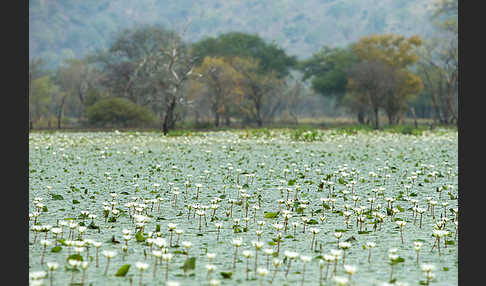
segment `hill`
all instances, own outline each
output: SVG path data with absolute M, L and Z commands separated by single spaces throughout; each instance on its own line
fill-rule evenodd
M 424 36 L 433 31 L 427 14 L 434 0 L 281 0 L 275 1 L 253 0 L 202 0 L 198 1 L 186 0 L 98 0 L 68 1 L 52 0 L 29 0 L 29 57 L 43 56 L 52 68 L 58 65 L 64 57 L 80 57 L 91 51 L 106 48 L 117 31 L 140 24 L 163 24 L 169 28 L 181 31 L 186 23 L 191 23 L 184 37 L 187 41 L 192 42 L 208 36 L 216 36 L 224 32 L 237 31 L 257 34 L 269 42 L 274 41 L 290 54 L 303 58 L 308 57 L 325 45 L 332 46 L 342 46 L 357 40 L 362 36 L 377 33 L 393 32 L 407 35 L 416 34 Z

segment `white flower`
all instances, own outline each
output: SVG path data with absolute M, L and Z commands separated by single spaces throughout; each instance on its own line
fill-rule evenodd
M 252 244 L 255 248 L 257 250 L 261 249 L 263 246 L 263 242 L 259 241 L 252 241 Z
M 288 251 L 286 251 L 285 250 L 284 255 L 290 259 L 294 259 L 298 257 L 300 255 L 296 252 Z
M 108 258 L 110 259 L 111 258 L 115 257 L 117 253 L 115 252 L 117 251 L 113 251 L 106 250 L 102 251 L 102 255 L 103 255 Z
M 144 271 L 148 269 L 149 265 L 149 264 L 142 262 L 136 262 L 136 265 L 135 263 L 136 268 L 140 271 Z
M 346 265 L 343 266 L 345 271 L 347 274 L 352 275 L 356 272 L 357 268 L 356 266 Z
M 265 277 L 268 273 L 268 270 L 264 268 L 257 268 L 257 274 L 261 276 L 261 277 Z
M 314 228 L 310 228 L 309 231 L 314 234 L 318 234 L 320 231 L 320 229 Z
M 404 221 L 396 221 L 396 224 L 401 228 L 407 223 Z
M 69 258 L 68 263 L 71 267 L 76 268 L 81 265 L 81 261 L 79 261 L 74 259 L 70 259 Z
M 366 242 L 366 247 L 369 248 L 374 248 L 376 245 L 376 243 L 374 242 Z
M 152 253 L 152 255 L 158 258 L 162 257 L 162 251 L 153 250 Z
M 216 266 L 212 264 L 208 264 L 207 263 L 206 268 L 208 271 L 209 272 L 213 272 L 216 268 Z
M 250 258 L 252 256 L 252 252 L 248 250 L 244 250 L 242 253 L 242 255 L 246 258 Z
M 188 241 L 184 241 L 181 243 L 183 247 L 189 249 L 192 245 L 192 243 Z
M 349 242 L 342 242 L 340 245 L 341 248 L 345 249 L 349 249 L 351 247 L 351 243 Z
M 232 240 L 232 244 L 236 247 L 240 247 L 242 244 L 242 239 L 240 238 L 236 239 L 234 239 Z
M 304 263 L 311 261 L 311 257 L 309 256 L 301 255 L 300 258 Z
M 45 278 L 47 275 L 48 274 L 44 271 L 37 271 L 29 273 L 29 278 L 32 280 L 36 280 Z
M 173 255 L 169 253 L 166 253 L 162 255 L 163 260 L 165 260 L 167 262 L 171 260 L 173 256 Z
M 435 266 L 431 264 L 423 264 L 422 263 L 421 268 L 424 272 L 430 272 L 434 270 L 435 268 Z
M 336 283 L 336 284 L 340 286 L 344 286 L 344 285 L 348 284 L 349 281 L 347 277 L 335 276 L 334 275 L 333 279 Z
M 326 262 L 330 262 L 334 261 L 335 258 L 334 255 L 326 254 L 325 253 L 323 257 Z
M 58 268 L 59 266 L 60 265 L 56 262 L 47 262 L 46 264 L 49 270 L 53 271 L 54 270 Z
M 49 246 L 50 244 L 51 246 L 51 242 L 48 240 L 43 239 L 42 241 L 41 239 L 41 244 L 45 247 Z
M 415 241 L 414 244 L 414 248 L 416 251 L 420 250 L 420 249 L 423 244 L 423 243 L 419 241 Z

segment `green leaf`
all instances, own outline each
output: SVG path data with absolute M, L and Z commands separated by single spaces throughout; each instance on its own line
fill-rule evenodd
M 349 230 L 343 229 L 335 229 L 335 232 L 346 232 Z
M 401 257 L 399 257 L 397 258 L 393 260 L 392 259 L 392 264 L 395 265 L 399 263 L 401 263 L 405 261 L 405 259 Z
M 310 219 L 307 223 L 309 225 L 313 225 L 318 224 L 318 221 L 314 219 Z
M 446 240 L 445 244 L 448 245 L 455 245 L 455 242 L 452 240 Z
M 64 239 L 58 239 L 57 241 L 63 245 L 63 246 L 67 246 L 67 245 Z
M 62 249 L 62 247 L 58 245 L 59 246 L 53 246 L 55 247 L 51 248 L 51 252 L 52 252 L 56 253 L 61 251 Z
M 288 185 L 291 186 L 295 185 L 296 181 L 295 179 L 291 179 L 288 181 Z
M 191 257 L 185 261 L 183 266 L 184 272 L 186 272 L 190 270 L 194 270 L 196 266 L 196 257 Z
M 44 212 L 48 212 L 48 210 L 47 206 L 43 206 L 42 211 Z
M 83 257 L 81 255 L 77 254 L 73 254 L 69 256 L 68 256 L 66 260 L 68 262 L 70 260 L 74 260 L 83 261 Z
M 272 246 L 275 246 L 277 243 L 273 241 L 268 241 L 268 244 Z
M 224 279 L 231 279 L 232 277 L 232 272 L 220 272 L 220 273 Z
M 54 194 L 51 193 L 51 196 L 53 200 L 64 200 L 63 196 L 62 195 Z
M 129 264 L 125 264 L 121 266 L 116 273 L 115 276 L 119 277 L 123 277 L 126 276 L 126 275 L 129 270 L 131 265 Z
M 77 201 L 79 200 L 73 199 L 72 203 L 74 204 L 78 204 L 81 202 Z
M 278 216 L 279 212 L 267 212 L 264 216 L 264 218 L 274 218 Z
M 371 231 L 358 231 L 358 234 L 367 234 L 371 233 Z
M 142 242 L 146 240 L 146 239 L 141 231 L 138 231 L 135 236 L 136 237 L 136 241 L 138 242 Z

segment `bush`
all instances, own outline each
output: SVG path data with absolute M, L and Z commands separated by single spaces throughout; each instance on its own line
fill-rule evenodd
M 136 127 L 153 123 L 156 119 L 154 114 L 148 109 L 138 105 L 124 98 L 111 97 L 107 98 L 103 98 L 98 100 L 91 106 L 87 110 L 87 115 L 89 124 L 100 126 L 107 126 L 107 125 L 123 127 Z

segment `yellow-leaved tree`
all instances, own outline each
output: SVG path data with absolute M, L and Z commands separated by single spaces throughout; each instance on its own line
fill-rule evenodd
M 417 48 L 421 46 L 422 42 L 419 36 L 412 36 L 406 39 L 403 35 L 387 34 L 382 35 L 374 35 L 362 37 L 357 43 L 353 45 L 353 52 L 360 58 L 360 64 L 357 64 L 352 71 L 348 80 L 348 88 L 350 93 L 355 97 L 356 101 L 365 103 L 369 109 L 373 111 L 375 124 L 375 128 L 379 128 L 379 109 L 384 109 L 390 124 L 394 124 L 398 123 L 402 114 L 407 110 L 409 101 L 424 88 L 420 79 L 408 69 L 415 64 L 419 58 L 417 52 Z
M 226 61 L 224 57 L 205 57 L 203 61 L 196 71 L 203 76 L 198 79 L 206 88 L 201 90 L 201 91 L 198 95 L 204 100 L 208 101 L 211 110 L 214 116 L 214 123 L 215 127 L 219 127 L 221 117 L 224 117 L 226 126 L 230 125 L 231 116 L 235 111 L 235 103 L 238 97 L 242 95 L 242 90 L 239 83 L 242 77 L 242 75 L 238 72 Z

